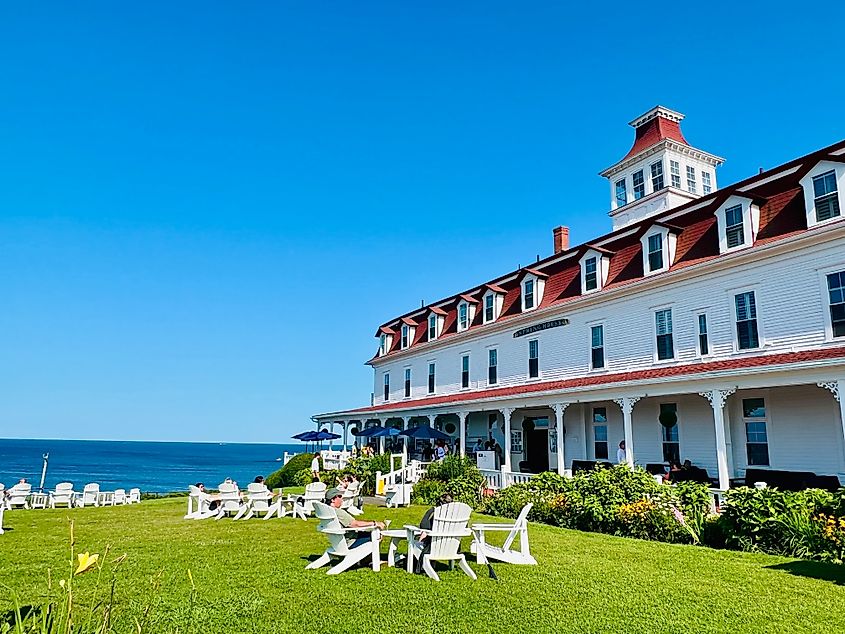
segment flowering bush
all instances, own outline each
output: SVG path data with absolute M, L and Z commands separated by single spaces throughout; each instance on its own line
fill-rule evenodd
M 484 478 L 474 463 L 469 459 L 458 456 L 449 456 L 441 461 L 433 463 L 429 466 L 424 477 L 414 486 L 411 500 L 415 503 L 433 505 L 443 492 L 448 492 L 457 501 L 463 502 L 473 507 L 478 507 L 481 501 L 481 492 L 484 482 Z
M 836 517 L 832 515 L 819 514 L 815 519 L 820 528 L 821 538 L 819 553 L 820 558 L 837 563 L 845 563 L 845 517 Z

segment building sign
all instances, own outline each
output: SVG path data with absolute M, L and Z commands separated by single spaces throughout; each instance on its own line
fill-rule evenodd
M 545 322 L 521 329 L 513 333 L 513 337 L 515 338 L 531 334 L 552 328 L 553 328 L 569 325 L 569 319 L 558 319 L 546 322 Z

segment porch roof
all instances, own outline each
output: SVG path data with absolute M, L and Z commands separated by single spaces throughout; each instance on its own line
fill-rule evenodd
M 787 353 L 738 357 L 730 359 L 660 367 L 637 371 L 581 376 L 570 379 L 538 382 L 505 387 L 438 395 L 417 399 L 395 401 L 372 406 L 317 415 L 314 419 L 357 415 L 366 415 L 452 404 L 513 396 L 531 396 L 577 388 L 598 387 L 620 383 L 657 379 L 668 379 L 681 376 L 701 375 L 746 369 L 785 366 L 817 361 L 845 359 L 845 345 L 827 348 Z

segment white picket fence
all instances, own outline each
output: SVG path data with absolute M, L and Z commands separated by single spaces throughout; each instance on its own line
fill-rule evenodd
M 486 488 L 496 490 L 508 487 L 513 484 L 528 482 L 535 474 L 508 471 L 504 470 L 480 470 L 486 481 Z

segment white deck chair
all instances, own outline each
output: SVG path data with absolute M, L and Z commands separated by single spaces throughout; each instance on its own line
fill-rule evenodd
M 470 550 L 475 553 L 479 564 L 488 564 L 488 558 L 514 564 L 537 565 L 536 561 L 530 553 L 528 535 L 527 518 L 533 503 L 529 503 L 524 506 L 516 520 L 512 523 L 473 524 L 471 528 L 474 536 L 474 541 Z M 502 547 L 498 547 L 487 543 L 485 533 L 493 531 L 509 531 Z M 513 549 L 512 545 L 519 536 L 519 549 Z
M 408 545 L 409 555 L 407 559 L 408 572 L 413 572 L 413 558 L 422 557 L 422 568 L 430 578 L 439 581 L 439 577 L 431 565 L 433 561 L 449 562 L 451 568 L 457 560 L 461 569 L 475 581 L 476 575 L 468 564 L 464 555 L 458 552 L 462 538 L 473 534 L 467 526 L 472 509 L 468 505 L 458 502 L 454 502 L 436 507 L 434 514 L 431 531 L 426 531 L 414 526 L 404 526 L 408 532 Z M 417 539 L 421 532 L 426 532 L 430 541 L 429 553 L 422 554 L 425 544 Z
M 304 495 L 299 503 L 302 511 L 305 515 L 310 516 L 314 513 L 314 503 L 324 501 L 327 488 L 327 484 L 320 482 L 312 482 L 306 486 Z
M 0 499 L 0 534 L 1 536 L 4 532 L 3 527 L 3 521 L 5 509 L 5 504 L 4 504 L 2 499 Z M 3 491 L 0 491 L 0 495 L 3 495 Z
M 56 506 L 61 505 L 71 508 L 75 505 L 75 501 L 77 494 L 73 489 L 73 484 L 68 482 L 57 483 L 55 490 L 50 493 L 50 504 L 51 508 L 56 508 Z
M 0 509 L 5 509 L 6 505 L 5 485 L 2 483 L 0 483 Z
M 319 558 L 307 565 L 306 569 L 317 569 L 330 563 L 333 557 L 338 557 L 342 560 L 330 569 L 327 574 L 336 575 L 348 569 L 374 552 L 372 542 L 367 540 L 353 547 L 347 541 L 347 534 L 356 533 L 358 529 L 345 529 L 338 519 L 334 508 L 320 502 L 313 502 L 313 510 L 320 522 L 317 528 L 318 532 L 325 534 L 329 541 L 330 546 Z
M 267 516 L 274 512 L 271 508 L 271 504 L 272 494 L 263 483 L 250 483 L 247 488 L 247 499 L 234 519 L 250 519 L 257 513 L 263 513 Z
M 139 488 L 131 488 L 128 495 L 127 500 L 127 504 L 140 503 L 141 499 L 141 492 Z
M 127 504 L 127 497 L 125 489 L 115 489 L 113 494 L 112 505 L 114 506 L 119 505 L 123 505 Z
M 77 500 L 77 504 L 80 508 L 87 506 L 99 506 L 99 501 L 100 485 L 97 483 L 90 483 L 85 485 L 82 494 Z
M 206 493 L 193 485 L 189 485 L 188 507 L 187 512 L 183 519 L 206 519 L 215 516 L 218 512 L 209 510 L 210 502 L 210 496 Z
M 352 515 L 360 515 L 364 512 L 362 509 L 357 507 L 355 503 L 359 496 L 361 484 L 358 480 L 357 482 L 350 483 L 344 493 L 342 499 L 341 508 L 345 510 Z
M 234 483 L 229 482 L 225 482 L 220 484 L 218 488 L 219 494 L 219 505 L 215 519 L 219 520 L 225 516 L 230 514 L 237 516 L 240 512 L 243 506 L 239 489 Z
M 9 509 L 18 508 L 22 508 L 26 509 L 30 508 L 29 499 L 31 492 L 31 484 L 27 483 L 20 484 L 16 484 L 8 490 L 8 499 L 6 505 Z

